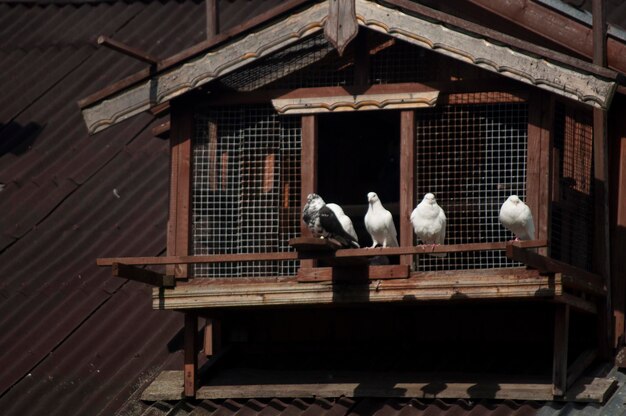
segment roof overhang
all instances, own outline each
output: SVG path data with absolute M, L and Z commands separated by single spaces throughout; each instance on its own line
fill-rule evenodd
M 468 63 L 591 106 L 608 109 L 616 88 L 616 80 L 542 57 L 529 51 L 490 41 L 486 36 L 416 15 L 389 8 L 369 0 L 355 0 L 358 25 Z M 82 111 L 88 130 L 92 134 L 181 95 L 293 44 L 308 36 L 322 31 L 328 12 L 328 6 L 326 2 L 316 4 L 277 23 L 249 33 L 244 37 L 233 42 L 202 53 L 83 107 Z

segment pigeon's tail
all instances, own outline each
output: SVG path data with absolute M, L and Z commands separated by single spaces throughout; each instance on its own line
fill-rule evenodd
M 346 233 L 345 235 L 341 235 L 335 234 L 330 238 L 332 238 L 339 242 L 343 247 L 350 248 L 360 248 L 360 246 L 357 241 L 354 240 L 353 237 Z

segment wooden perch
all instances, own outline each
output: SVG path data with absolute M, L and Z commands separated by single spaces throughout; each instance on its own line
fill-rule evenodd
M 606 295 L 606 289 L 602 276 L 554 259 L 527 250 L 523 248 L 517 243 L 507 244 L 506 251 L 507 257 L 515 261 L 521 262 L 542 272 L 561 273 L 567 277 L 563 283 L 569 283 L 568 285 L 577 289 L 600 295 Z
M 493 250 L 506 250 L 508 242 L 492 242 L 490 243 L 479 243 L 448 245 L 443 245 L 432 247 L 423 245 L 402 247 L 346 249 L 330 249 L 326 247 L 320 248 L 319 253 L 312 253 L 307 249 L 307 253 L 291 252 L 254 253 L 244 254 L 223 254 L 188 256 L 139 257 L 97 258 L 97 266 L 110 266 L 115 263 L 122 263 L 128 265 L 155 265 L 215 263 L 237 261 L 290 260 L 317 258 L 327 258 L 367 257 L 418 254 L 463 252 Z M 534 240 L 515 243 L 517 247 L 532 248 L 544 247 L 548 244 L 546 240 Z M 310 246 L 330 244 L 320 239 L 304 237 L 290 240 L 290 244 L 294 243 L 305 244 L 304 240 L 308 240 Z
M 117 263 L 112 263 L 112 272 L 113 276 L 124 278 L 152 285 L 158 287 L 175 287 L 175 281 L 174 276 L 168 276 L 149 270 L 125 264 Z

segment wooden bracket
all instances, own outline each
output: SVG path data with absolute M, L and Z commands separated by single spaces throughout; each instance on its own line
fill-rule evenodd
M 124 278 L 152 285 L 161 288 L 168 288 L 175 287 L 175 281 L 174 277 L 165 275 L 149 270 L 133 266 L 120 263 L 114 263 L 112 266 L 112 276 Z
M 121 53 L 131 57 L 153 65 L 157 65 L 159 59 L 137 48 L 128 45 L 122 42 L 113 39 L 107 36 L 102 35 L 97 38 L 98 45 L 102 45 Z

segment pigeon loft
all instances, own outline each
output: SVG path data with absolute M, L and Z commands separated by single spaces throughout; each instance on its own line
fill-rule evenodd
M 516 376 L 530 370 L 547 380 L 542 391 L 551 398 L 562 398 L 590 364 L 603 358 L 623 335 L 624 273 L 623 238 L 613 245 L 612 232 L 623 232 L 626 198 L 617 198 L 626 181 L 624 145 L 610 156 L 622 160 L 621 169 L 610 163 L 605 114 L 616 86 L 610 71 L 550 53 L 521 41 L 507 47 L 508 37 L 487 43 L 471 35 L 473 25 L 461 28 L 441 20 L 444 12 L 430 17 L 404 10 L 411 2 L 355 0 L 357 33 L 340 54 L 321 29 L 328 12 L 327 3 L 306 4 L 300 11 L 278 16 L 269 24 L 245 29 L 254 36 L 234 37 L 188 57 L 183 64 L 155 74 L 152 100 L 170 96 L 171 183 L 166 255 L 159 257 L 122 257 L 98 259 L 99 266 L 114 266 L 115 275 L 153 285 L 153 308 L 185 313 L 185 354 L 184 395 L 193 396 L 197 393 L 197 319 L 206 319 L 204 352 L 215 357 L 227 345 L 253 349 L 262 345 L 298 347 L 316 345 L 333 357 L 332 348 L 362 352 L 379 342 L 408 348 L 416 356 L 433 358 L 420 363 L 480 375 L 499 356 L 496 368 Z M 313 238 L 300 216 L 308 194 L 315 192 L 340 205 L 352 221 L 362 248 L 346 249 L 328 239 Z M 430 191 L 448 216 L 444 244 L 424 245 L 415 237 L 409 216 L 418 202 Z M 363 222 L 369 192 L 376 192 L 395 220 L 399 247 L 373 247 Z M 531 208 L 536 234 L 534 240 L 520 241 L 497 221 L 500 206 L 513 193 Z M 125 112 L 123 99 L 101 105 L 121 106 L 107 116 L 104 106 L 93 109 L 89 117 L 105 123 Z M 505 398 L 526 398 L 521 387 Z M 623 139 L 626 129 L 623 120 L 615 124 Z M 128 87 L 130 103 L 140 85 Z M 492 397 L 466 392 L 455 397 Z M 608 173 L 617 185 L 609 194 Z M 95 131 L 100 128 L 96 121 L 87 121 Z

